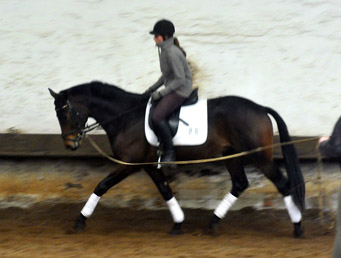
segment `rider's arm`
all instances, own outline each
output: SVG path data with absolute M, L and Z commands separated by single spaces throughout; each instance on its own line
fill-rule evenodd
M 183 65 L 184 60 L 182 56 L 178 53 L 177 54 L 171 53 L 167 55 L 167 58 L 169 66 L 173 73 L 173 79 L 168 83 L 166 88 L 160 91 L 161 95 L 164 96 L 171 92 L 175 91 L 179 88 L 184 86 L 185 84 L 185 74 L 184 63 Z

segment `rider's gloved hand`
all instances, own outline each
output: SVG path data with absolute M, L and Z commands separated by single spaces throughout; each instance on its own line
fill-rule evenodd
M 156 91 L 152 93 L 152 100 L 155 101 L 156 101 L 162 98 L 162 96 L 160 92 L 158 91 Z

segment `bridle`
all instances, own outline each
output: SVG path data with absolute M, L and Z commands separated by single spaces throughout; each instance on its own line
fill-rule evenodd
M 102 125 L 117 119 L 120 117 L 125 115 L 142 107 L 147 105 L 144 103 L 140 105 L 138 105 L 133 108 L 121 113 L 118 115 L 105 121 L 100 124 L 99 122 L 96 122 L 90 125 L 83 126 L 81 122 L 83 120 L 82 119 L 79 112 L 74 109 L 69 100 L 67 100 L 65 105 L 59 108 L 54 109 L 57 113 L 63 110 L 67 109 L 68 112 L 69 110 L 71 121 L 73 124 L 75 129 L 69 131 L 61 135 L 64 140 L 66 136 L 67 136 L 71 134 L 77 133 L 77 137 L 74 139 L 68 139 L 68 141 L 70 141 L 74 142 L 78 145 L 80 140 L 89 132 L 101 126 L 102 123 Z
M 69 131 L 65 133 L 62 133 L 62 137 L 65 141 L 65 137 L 71 134 L 77 133 L 77 137 L 74 139 L 67 139 L 70 141 L 76 142 L 77 146 L 79 142 L 82 139 L 86 132 L 88 132 L 95 129 L 95 128 L 99 126 L 99 124 L 97 123 L 89 126 L 83 127 L 81 123 L 82 120 L 80 116 L 80 113 L 74 109 L 69 100 L 67 100 L 65 105 L 60 108 L 56 109 L 57 115 L 59 114 L 57 113 L 66 109 L 69 113 L 70 114 L 71 122 L 74 126 L 75 129 Z

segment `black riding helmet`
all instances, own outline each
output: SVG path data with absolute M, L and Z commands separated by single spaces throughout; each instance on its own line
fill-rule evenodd
M 153 30 L 149 32 L 151 33 L 150 34 L 156 35 L 160 35 L 164 37 L 166 36 L 171 37 L 172 37 L 175 31 L 175 28 L 172 22 L 168 20 L 163 19 L 163 20 L 158 21 L 154 26 Z

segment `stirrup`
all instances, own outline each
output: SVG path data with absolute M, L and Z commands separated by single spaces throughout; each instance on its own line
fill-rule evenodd
M 157 160 L 159 164 L 157 165 L 157 169 L 161 169 L 161 163 L 160 165 L 162 155 L 162 151 L 158 149 L 156 153 L 157 157 Z
M 162 159 L 161 157 L 162 162 L 169 162 L 176 161 L 176 158 L 175 151 L 169 151 L 167 152 L 163 152 Z
M 168 153 L 164 152 L 162 156 L 161 157 L 161 162 L 171 162 L 176 161 L 176 158 L 175 151 L 169 151 Z M 176 164 L 162 164 L 162 166 L 166 167 L 175 168 L 176 168 Z
M 162 162 L 169 162 L 176 161 L 176 158 L 175 151 L 172 151 L 172 153 L 168 153 L 167 155 L 172 155 L 168 161 L 168 157 L 166 160 L 164 158 L 165 152 L 161 150 L 157 150 L 157 159 L 159 163 Z M 178 166 L 175 164 L 158 164 L 157 167 L 157 169 L 160 169 L 162 167 L 166 167 L 175 168 Z

